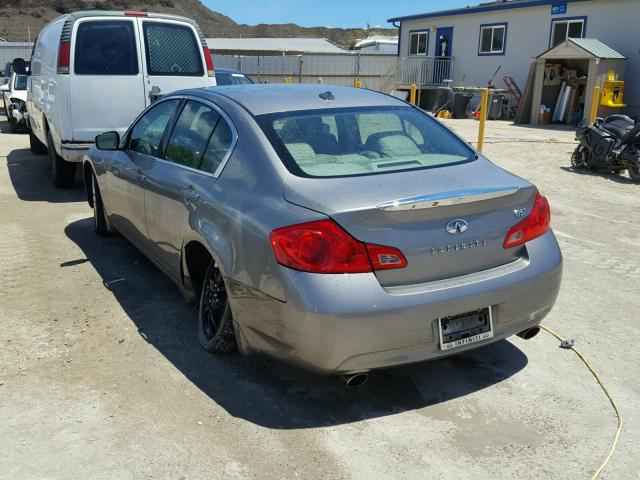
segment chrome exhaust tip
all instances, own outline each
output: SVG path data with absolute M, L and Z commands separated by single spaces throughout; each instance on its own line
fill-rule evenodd
M 520 332 L 516 334 L 519 337 L 526 340 L 529 340 L 535 337 L 540 331 L 540 327 L 536 326 L 531 328 L 530 328 Z
M 360 387 L 366 383 L 368 379 L 368 373 L 364 372 L 360 372 L 354 374 L 344 375 L 341 377 L 343 381 L 348 389 L 354 389 Z

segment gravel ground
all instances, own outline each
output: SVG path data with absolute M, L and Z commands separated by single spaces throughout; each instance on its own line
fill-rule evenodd
M 574 353 L 558 348 L 558 342 L 545 332 L 528 342 L 517 338 L 449 359 L 379 372 L 360 390 L 348 391 L 335 379 L 313 377 L 265 359 L 209 356 L 197 346 L 195 309 L 184 304 L 176 288 L 132 246 L 118 236 L 106 239 L 94 236 L 90 207 L 83 200 L 82 187 L 69 191 L 54 190 L 47 176 L 47 159 L 29 153 L 27 134 L 8 135 L 8 124 L 1 122 L 0 145 L 0 479 L 191 479 L 208 478 L 459 479 L 464 478 L 589 479 L 605 455 L 615 432 L 616 421 L 606 397 Z M 536 183 L 551 202 L 554 228 L 566 259 L 563 285 L 557 305 L 544 323 L 575 342 L 601 374 L 620 406 L 625 423 L 618 450 L 602 478 L 637 479 L 640 475 L 638 448 L 640 444 L 639 322 L 640 238 L 640 188 L 623 176 L 575 173 L 568 168 L 575 137 L 570 130 L 516 127 L 504 122 L 490 122 L 484 152 L 499 165 Z M 478 124 L 467 120 L 446 122 L 466 138 L 474 139 Z

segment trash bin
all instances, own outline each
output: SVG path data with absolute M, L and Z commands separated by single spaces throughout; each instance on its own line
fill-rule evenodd
M 468 93 L 456 92 L 454 98 L 453 119 L 462 119 L 466 118 L 466 114 L 468 107 L 470 101 L 473 95 Z
M 434 114 L 442 110 L 453 111 L 453 91 L 451 87 L 442 87 L 442 86 L 437 88 L 436 99 L 432 110 Z
M 502 116 L 502 111 L 505 95 L 503 94 L 492 94 L 489 99 L 488 114 L 488 119 L 495 120 L 499 120 Z

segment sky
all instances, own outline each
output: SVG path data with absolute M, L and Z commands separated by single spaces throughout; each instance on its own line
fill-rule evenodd
M 476 5 L 482 0 L 397 0 L 393 1 L 389 0 L 201 0 L 208 7 L 231 18 L 236 22 L 252 25 L 263 23 L 294 23 L 306 27 L 318 26 L 337 27 L 356 27 L 365 28 L 368 22 L 373 26 L 392 27 L 385 21 L 391 17 L 464 7 L 468 5 Z

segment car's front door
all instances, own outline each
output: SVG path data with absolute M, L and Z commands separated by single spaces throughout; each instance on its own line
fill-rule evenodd
M 181 102 L 178 98 L 158 103 L 137 120 L 128 137 L 124 151 L 114 156 L 107 168 L 107 176 L 108 202 L 115 227 L 136 243 L 144 244 L 147 237 L 147 229 L 145 216 L 144 199 L 145 178 L 143 171 L 149 168 L 155 156 L 161 156 L 162 140 Z
M 230 125 L 222 114 L 212 106 L 193 100 L 187 100 L 177 120 L 164 149 L 164 159 L 154 161 L 150 168 L 144 171 L 146 178 L 145 202 L 147 223 L 151 247 L 155 255 L 164 265 L 171 274 L 178 278 L 180 274 L 180 257 L 184 240 L 189 230 L 197 228 L 194 224 L 198 216 L 197 211 L 203 207 L 202 200 L 208 198 L 218 173 L 218 168 L 230 149 L 233 136 Z

